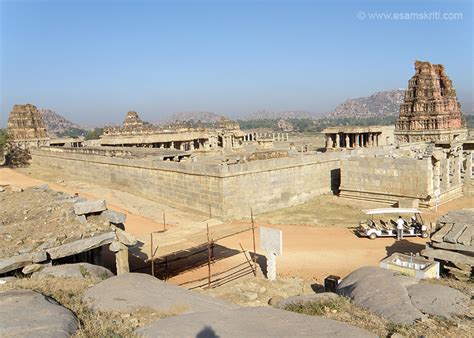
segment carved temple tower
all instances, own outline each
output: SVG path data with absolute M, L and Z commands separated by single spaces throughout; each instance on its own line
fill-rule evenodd
M 408 89 L 405 93 L 404 101 L 401 105 L 399 118 L 396 124 L 395 133 L 395 138 L 398 143 L 402 143 L 426 141 L 431 142 L 461 140 L 467 138 L 467 132 L 463 115 L 461 111 L 461 106 L 457 99 L 455 90 L 451 81 L 444 71 L 443 65 L 432 64 L 428 62 L 416 61 L 415 66 L 416 74 L 408 81 Z
M 49 139 L 44 122 L 43 121 L 41 113 L 38 111 L 37 107 L 31 104 L 26 104 L 24 105 L 14 105 L 12 112 L 10 114 L 7 125 L 7 133 L 13 142 L 23 147 L 40 146 L 48 144 Z

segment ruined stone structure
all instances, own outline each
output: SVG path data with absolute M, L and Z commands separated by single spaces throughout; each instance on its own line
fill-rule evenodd
M 36 106 L 29 104 L 23 105 L 14 105 L 13 109 L 11 112 L 8 120 L 7 129 L 8 134 L 14 143 L 24 148 L 31 147 L 37 147 L 48 144 L 49 137 L 46 131 L 46 128 L 43 122 L 41 113 L 38 110 Z
M 242 147 L 244 134 L 240 129 L 237 123 L 226 119 L 217 122 L 213 129 L 203 128 L 192 128 L 181 126 L 173 126 L 170 128 L 160 128 L 146 123 L 141 120 L 136 112 L 129 112 L 124 122 L 122 127 L 106 127 L 100 141 L 100 146 L 139 147 L 143 147 L 167 149 L 176 149 L 184 151 L 202 150 L 233 149 Z
M 460 197 L 465 193 L 472 179 L 472 158 L 473 150 L 468 148 L 467 144 L 455 143 L 436 148 L 431 144 L 419 144 L 415 146 L 406 145 L 388 152 L 384 155 L 373 156 L 365 154 L 357 157 L 349 158 L 341 162 L 341 177 L 340 196 L 355 199 L 367 200 L 393 204 L 404 198 L 419 199 L 420 206 L 429 207 Z
M 395 134 L 397 143 L 428 141 L 433 142 L 440 141 L 444 141 L 461 140 L 466 138 L 467 132 L 460 104 L 457 99 L 455 90 L 451 81 L 444 71 L 443 65 L 434 65 L 428 62 L 416 61 L 415 66 L 416 74 L 408 81 L 408 89 L 405 94 L 404 102 L 400 107 L 400 115 L 396 125 Z
M 289 141 L 289 137 L 288 133 L 272 132 L 271 133 L 267 132 L 251 132 L 244 135 L 244 141 L 247 142 L 257 142 L 260 140 L 267 140 L 269 139 L 275 141 L 280 141 L 285 142 Z
M 75 148 L 84 146 L 84 141 L 85 141 L 84 137 L 73 138 L 71 137 L 65 137 L 61 138 L 54 138 L 50 139 L 49 144 L 49 146 L 54 147 L 70 147 Z
M 339 149 L 343 148 L 350 149 L 368 147 L 373 147 L 390 145 L 394 144 L 394 126 L 369 126 L 365 127 L 351 126 L 341 126 L 339 127 L 330 127 L 323 130 L 322 132 L 325 136 L 326 140 L 326 149 Z

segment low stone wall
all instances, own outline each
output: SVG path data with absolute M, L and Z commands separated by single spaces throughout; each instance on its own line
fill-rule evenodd
M 402 158 L 380 157 L 357 157 L 347 159 L 341 162 L 341 177 L 340 196 L 348 198 L 375 201 L 390 204 L 396 204 L 400 199 L 407 198 L 419 199 L 421 207 L 430 207 L 435 206 L 437 202 L 435 198 L 434 190 L 433 166 L 430 158 L 426 159 Z M 461 183 L 456 184 L 452 183 L 448 189 L 442 188 L 438 203 L 444 203 L 462 196 L 463 192 Z
M 420 204 L 425 206 L 433 203 L 433 173 L 431 159 L 392 158 L 374 157 L 358 157 L 345 160 L 341 164 L 341 191 L 340 196 L 349 198 L 371 200 L 389 203 L 395 203 L 402 198 L 416 198 L 420 199 Z
M 61 151 L 44 148 L 32 150 L 32 165 L 43 169 L 75 176 L 81 179 L 148 198 L 164 204 L 183 209 L 187 209 L 208 214 L 210 205 L 213 217 L 225 219 L 237 219 L 249 216 L 251 206 L 255 213 L 259 213 L 300 204 L 315 196 L 337 190 L 339 186 L 340 169 L 340 157 L 350 155 L 341 153 L 294 155 L 290 157 L 255 161 L 246 163 L 215 165 L 207 165 L 196 162 L 171 162 L 148 158 L 139 159 L 111 157 L 92 152 L 88 154 L 80 151 L 65 150 Z

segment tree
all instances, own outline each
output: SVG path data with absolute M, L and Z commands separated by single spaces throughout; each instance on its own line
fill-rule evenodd
M 96 128 L 88 132 L 85 136 L 85 140 L 88 140 L 99 139 L 102 134 L 103 134 L 103 128 Z
M 8 141 L 8 135 L 6 129 L 0 129 L 0 150 L 3 150 Z
M 6 165 L 12 167 L 22 167 L 27 165 L 31 159 L 29 151 L 20 147 L 12 142 L 8 135 L 7 131 L 4 129 L 0 129 L 0 165 Z

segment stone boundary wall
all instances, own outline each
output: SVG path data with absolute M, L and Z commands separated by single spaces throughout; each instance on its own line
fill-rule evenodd
M 77 177 L 83 180 L 135 194 L 168 205 L 183 209 L 188 209 L 207 214 L 211 205 L 213 217 L 224 219 L 237 219 L 249 216 L 251 206 L 255 213 L 259 213 L 300 204 L 315 196 L 337 190 L 339 185 L 339 173 L 341 153 L 296 155 L 290 157 L 227 165 L 207 165 L 196 162 L 179 162 L 163 161 L 150 158 L 141 159 L 112 157 L 76 152 L 70 150 L 60 151 L 44 148 L 32 150 L 32 161 L 31 165 L 55 172 L 60 172 Z
M 179 162 L 161 160 L 158 156 L 154 157 L 136 158 L 130 157 L 127 150 L 124 158 L 118 155 L 125 150 L 117 149 L 117 154 L 112 154 L 103 149 L 67 148 L 51 148 L 31 149 L 32 165 L 48 170 L 78 177 L 79 179 L 135 194 L 174 207 L 196 211 L 208 215 L 210 205 L 213 217 L 224 219 L 237 219 L 249 217 L 251 206 L 256 214 L 301 204 L 318 195 L 339 191 L 342 159 L 365 156 L 384 156 L 389 153 L 402 151 L 392 146 L 383 147 L 358 149 L 350 151 L 319 153 L 290 153 L 290 157 L 254 161 L 245 163 L 212 165 L 189 161 Z
M 425 206 L 433 204 L 433 171 L 430 159 L 394 158 L 370 157 L 359 157 L 347 159 L 341 163 L 341 179 L 340 196 L 349 198 L 370 200 L 391 203 L 395 203 L 402 198 L 416 198 L 420 199 L 420 204 Z

